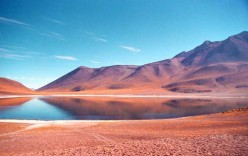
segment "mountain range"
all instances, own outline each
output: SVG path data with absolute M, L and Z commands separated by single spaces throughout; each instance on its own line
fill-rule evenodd
M 159 90 L 188 93 L 203 92 L 209 92 L 230 89 L 248 89 L 248 32 L 244 31 L 236 35 L 229 37 L 223 41 L 215 41 L 217 42 L 206 41 L 195 48 L 187 52 L 182 52 L 170 59 L 166 59 L 161 61 L 146 64 L 141 66 L 127 65 L 119 65 L 97 68 L 79 67 L 54 81 L 38 89 L 38 91 L 81 92 L 99 91 L 116 92 L 123 90 L 129 90 L 136 91 L 145 90 L 150 91 L 155 90 Z
M 206 41 L 192 50 L 186 52 L 182 52 L 170 59 L 167 59 L 139 66 L 131 65 L 116 65 L 98 68 L 92 68 L 81 66 L 50 83 L 38 89 L 39 92 L 69 92 L 92 93 L 144 93 L 148 94 L 169 92 L 192 93 L 214 92 L 223 91 L 239 91 L 248 92 L 248 32 L 244 31 L 236 35 L 231 36 L 222 41 Z

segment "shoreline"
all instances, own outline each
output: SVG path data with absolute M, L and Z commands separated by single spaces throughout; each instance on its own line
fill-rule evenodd
M 45 123 L 50 124 L 54 124 L 77 123 L 110 123 L 127 122 L 141 122 L 152 121 L 156 122 L 157 121 L 174 120 L 180 120 L 189 118 L 205 116 L 210 115 L 218 114 L 219 113 L 215 113 L 211 114 L 208 114 L 192 116 L 188 116 L 175 118 L 171 118 L 157 119 L 151 119 L 133 120 L 36 120 L 30 119 L 32 120 L 24 119 L 25 120 L 19 119 L 0 119 L 0 123 L 21 123 L 36 124 Z
M 141 121 L 139 120 L 32 120 L 24 119 L 26 120 L 16 119 L 0 119 L 0 123 L 20 123 L 37 124 L 44 123 L 51 124 L 72 123 L 105 123 L 122 122 L 137 121 Z M 148 121 L 146 120 L 141 120 L 144 121 Z M 156 120 L 155 118 L 154 120 Z
M 37 95 L 0 95 L 0 99 L 15 98 L 21 98 L 26 97 L 30 98 L 43 97 L 80 97 L 92 97 L 92 98 L 96 97 L 100 97 L 122 98 L 187 98 L 191 99 L 200 98 L 226 98 L 248 98 L 248 97 L 243 95 L 241 96 L 229 96 L 231 95 L 226 96 L 220 95 L 222 96 L 212 95 L 145 95 L 127 94 L 89 94 L 39 94 Z

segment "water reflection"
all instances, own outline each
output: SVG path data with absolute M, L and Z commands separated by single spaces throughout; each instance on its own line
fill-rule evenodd
M 1 102 L 5 101 L 1 99 L 0 100 L 0 119 L 24 119 L 43 120 L 63 120 L 75 119 L 75 117 L 67 111 L 55 106 L 48 104 L 47 103 L 35 98 L 31 100 L 32 99 L 27 100 L 26 102 L 23 98 L 23 101 L 20 97 L 15 99 L 7 99 L 5 100 L 9 100 L 10 103 L 5 103 L 4 107 Z M 14 102 L 18 100 L 18 103 Z M 22 101 L 23 103 L 20 102 Z
M 61 108 L 69 111 L 75 115 L 79 119 L 153 119 L 168 118 L 188 116 L 197 115 L 207 114 L 225 111 L 230 109 L 242 107 L 248 105 L 248 101 L 247 103 L 246 100 L 234 100 L 226 99 L 228 100 L 212 99 L 176 99 L 154 98 L 69 98 L 60 97 L 56 98 L 42 98 L 42 100 L 50 104 Z
M 5 101 L 5 106 L 2 106 L 2 98 L 0 101 L 0 118 L 21 119 L 31 119 L 54 120 L 74 119 L 97 120 L 129 120 L 134 119 L 138 120 L 143 119 L 152 119 L 171 118 L 206 114 L 215 113 L 237 108 L 248 106 L 248 99 L 178 99 L 156 98 L 104 98 L 82 97 L 75 97 L 71 98 L 67 97 L 43 97 L 39 99 L 35 99 L 28 101 L 19 102 L 20 105 L 8 106 L 6 110 L 6 98 Z M 10 100 L 9 98 L 9 103 L 16 103 L 12 101 L 19 101 L 14 99 Z
M 30 98 L 1 98 L 0 101 L 0 106 L 11 106 L 20 105 L 32 99 Z

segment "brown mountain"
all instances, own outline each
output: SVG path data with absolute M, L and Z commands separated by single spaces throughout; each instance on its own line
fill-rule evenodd
M 28 88 L 22 84 L 16 81 L 1 77 L 0 78 L 0 94 L 18 94 L 16 93 L 21 94 L 29 94 L 34 93 L 34 91 Z
M 192 50 L 178 54 L 173 58 L 147 64 L 141 66 L 119 65 L 97 68 L 80 67 L 67 74 L 45 86 L 37 90 L 40 91 L 70 91 L 77 92 L 79 91 L 93 93 L 100 91 L 104 93 L 111 93 L 120 92 L 127 90 L 132 92 L 147 91 L 151 92 L 157 90 L 161 92 L 167 91 L 189 93 L 194 92 L 209 92 L 221 90 L 237 90 L 244 91 L 248 90 L 248 32 L 242 32 L 242 33 L 232 36 L 223 41 L 219 41 L 215 42 L 207 41 Z
M 232 36 L 223 41 L 219 41 L 215 42 L 205 41 L 203 44 L 188 52 L 185 54 L 184 52 L 184 58 L 181 63 L 186 66 L 193 66 L 206 65 L 216 63 L 232 62 L 243 61 L 247 62 L 248 58 L 248 50 L 247 52 L 248 46 L 248 32 L 242 32 L 242 33 Z

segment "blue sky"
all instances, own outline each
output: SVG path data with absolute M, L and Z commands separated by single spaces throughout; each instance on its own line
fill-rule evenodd
M 5 77 L 16 80 L 31 88 L 38 88 L 54 80 L 79 66 L 98 67 L 119 64 L 140 65 L 173 57 L 180 52 L 192 49 L 206 40 L 216 41 L 225 39 L 229 36 L 248 30 L 248 2 L 244 0 L 131 0 L 0 0 L 0 77 Z

